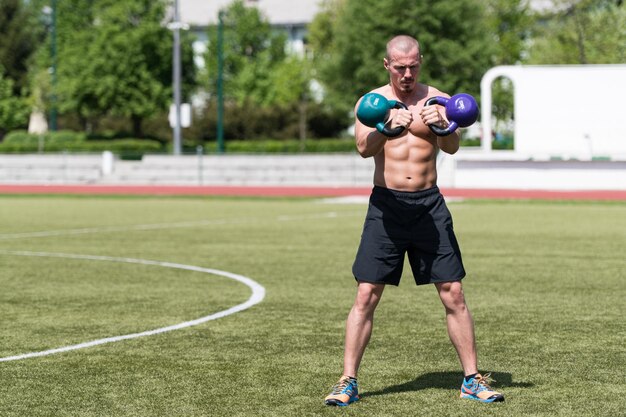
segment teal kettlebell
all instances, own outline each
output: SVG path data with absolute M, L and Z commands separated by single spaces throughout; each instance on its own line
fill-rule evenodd
M 392 129 L 387 126 L 389 111 L 394 108 L 399 109 L 408 109 L 405 104 L 397 100 L 390 100 L 378 93 L 366 93 L 363 97 L 357 109 L 356 116 L 360 122 L 369 127 L 375 128 L 381 133 L 389 137 L 399 136 L 406 128 L 402 126 Z

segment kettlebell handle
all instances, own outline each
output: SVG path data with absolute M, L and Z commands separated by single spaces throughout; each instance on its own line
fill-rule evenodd
M 467 127 L 476 122 L 479 113 L 479 109 L 475 99 L 471 95 L 464 93 L 460 93 L 448 98 L 439 96 L 431 97 L 425 102 L 424 106 L 436 104 L 445 106 L 446 112 L 446 116 L 449 121 L 449 126 L 445 129 L 435 125 L 428 125 L 432 132 L 439 136 L 446 136 L 451 134 L 459 127 Z
M 389 120 L 386 121 L 377 123 L 376 128 L 379 132 L 388 137 L 396 137 L 402 134 L 406 127 L 400 126 L 392 129 L 388 126 Z M 397 109 L 403 109 L 407 110 L 408 108 L 405 104 L 397 100 L 389 100 L 389 107 Z
M 454 121 L 450 121 L 449 126 L 445 128 L 440 127 L 433 124 L 427 125 L 433 133 L 438 136 L 446 136 L 451 134 L 458 128 L 458 124 Z M 432 105 L 437 104 L 444 106 L 450 101 L 447 98 L 439 96 L 435 96 L 430 98 L 425 102 L 424 106 L 428 106 Z

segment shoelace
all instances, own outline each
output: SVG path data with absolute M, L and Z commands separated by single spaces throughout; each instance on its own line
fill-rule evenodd
M 494 390 L 490 387 L 490 383 L 496 382 L 495 379 L 491 378 L 491 375 L 492 374 L 488 373 L 483 376 L 476 378 L 476 382 L 477 386 L 483 390 L 488 390 L 492 391 Z
M 351 385 L 351 381 L 349 378 L 345 378 L 336 383 L 333 388 L 331 395 L 336 395 L 341 394 L 344 389 L 348 388 L 349 385 Z M 347 392 L 348 396 L 352 394 L 352 389 L 351 389 Z

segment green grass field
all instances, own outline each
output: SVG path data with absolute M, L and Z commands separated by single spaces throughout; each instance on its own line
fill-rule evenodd
M 249 309 L 186 329 L 45 356 L 0 362 L 0 416 L 572 416 L 626 416 L 626 203 L 469 201 L 450 203 L 468 274 L 464 293 L 475 317 L 480 371 L 490 371 L 507 402 L 488 405 L 458 399 L 461 371 L 446 332 L 444 312 L 433 287 L 415 287 L 407 267 L 400 287 L 387 289 L 377 312 L 374 333 L 358 378 L 363 399 L 346 409 L 326 408 L 322 400 L 341 373 L 344 323 L 356 289 L 350 272 L 366 208 L 366 204 L 331 204 L 305 199 L 179 198 L 0 196 L 0 354 L 3 358 L 163 327 L 213 314 L 244 302 L 252 295 L 249 287 L 226 277 L 193 271 L 114 261 L 31 255 L 35 253 L 101 256 L 168 262 L 226 271 L 248 277 L 265 287 L 265 300 Z

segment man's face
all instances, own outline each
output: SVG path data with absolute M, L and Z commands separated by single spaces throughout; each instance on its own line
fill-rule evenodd
M 392 85 L 401 91 L 406 92 L 411 92 L 415 86 L 418 79 L 421 65 L 421 57 L 417 49 L 414 49 L 407 53 L 396 50 L 392 50 L 389 58 L 384 58 L 384 64 L 390 75 L 390 80 Z

